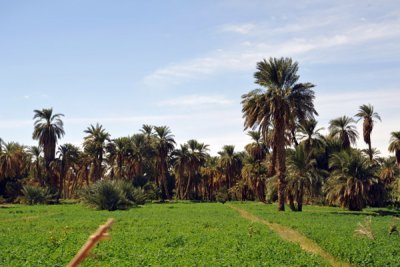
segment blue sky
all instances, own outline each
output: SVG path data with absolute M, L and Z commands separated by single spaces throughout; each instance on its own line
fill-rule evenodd
M 269 57 L 290 57 L 299 62 L 301 82 L 314 82 L 320 127 L 327 127 L 329 120 L 344 115 L 353 116 L 361 104 L 371 103 L 384 120 L 376 124 L 371 142 L 386 156 L 390 132 L 400 130 L 399 116 L 400 82 L 400 3 L 396 1 L 163 1 L 16 1 L 0 0 L 0 91 L 1 95 L 0 116 L 0 137 L 7 141 L 16 141 L 29 145 L 37 143 L 31 139 L 33 110 L 52 106 L 55 111 L 64 114 L 66 136 L 60 141 L 81 144 L 85 129 L 91 124 L 100 123 L 115 137 L 135 134 L 143 124 L 169 125 L 179 143 L 195 138 L 210 145 L 213 155 L 225 144 L 234 144 L 240 151 L 249 140 L 243 130 L 240 96 L 256 87 L 253 77 L 256 62 Z M 366 147 L 360 138 L 359 148 Z M 358 126 L 361 134 L 361 122 Z

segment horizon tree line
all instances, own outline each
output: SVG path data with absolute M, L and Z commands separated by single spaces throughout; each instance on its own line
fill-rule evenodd
M 256 84 L 261 87 L 243 95 L 241 102 L 245 128 L 252 140 L 243 151 L 236 151 L 233 145 L 225 145 L 217 156 L 210 156 L 208 145 L 193 139 L 178 146 L 170 129 L 166 126 L 143 125 L 139 132 L 132 135 L 112 139 L 110 134 L 101 124 L 91 125 L 86 129 L 82 149 L 72 144 L 57 145 L 65 133 L 62 120 L 63 114 L 54 113 L 52 108 L 33 111 L 34 127 L 32 138 L 38 141 L 38 146 L 27 147 L 15 142 L 5 142 L 0 139 L 0 197 L 10 201 L 16 201 L 23 185 L 30 184 L 47 188 L 58 198 L 77 198 L 79 190 L 102 179 L 131 181 L 133 185 L 152 192 L 156 199 L 177 199 L 215 201 L 222 196 L 231 200 L 256 200 L 266 203 L 278 201 L 278 210 L 283 211 L 287 202 L 291 210 L 302 211 L 303 202 L 343 206 L 356 211 L 368 206 L 398 205 L 400 201 L 400 132 L 392 132 L 388 149 L 396 157 L 380 158 L 372 146 L 371 135 L 376 122 L 382 120 L 371 104 L 360 106 L 355 116 L 357 120 L 347 116 L 341 116 L 330 121 L 327 135 L 323 136 L 315 118 L 318 114 L 314 107 L 314 85 L 310 83 L 299 83 L 298 63 L 289 58 L 271 58 L 257 63 L 254 76 Z M 363 141 L 369 146 L 364 151 L 353 147 L 359 136 L 355 124 L 363 120 Z

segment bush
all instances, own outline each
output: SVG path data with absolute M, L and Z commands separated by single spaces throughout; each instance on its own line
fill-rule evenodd
M 146 196 L 146 199 L 151 200 L 159 200 L 161 197 L 161 191 L 159 187 L 154 183 L 152 182 L 148 182 L 148 183 L 144 185 L 143 189 Z
M 37 204 L 44 204 L 48 202 L 52 197 L 52 196 L 46 188 L 37 187 L 29 185 L 25 185 L 22 190 L 23 198 L 25 203 L 30 205 Z
M 124 181 L 119 181 L 115 184 L 121 189 L 122 192 L 129 201 L 133 202 L 138 205 L 144 205 L 146 201 L 147 197 L 143 189 L 134 187 L 132 183 Z
M 228 191 L 225 187 L 221 187 L 223 188 L 219 189 L 216 195 L 216 200 L 219 202 L 224 204 L 225 202 L 229 200 L 229 196 Z
M 81 197 L 84 202 L 89 205 L 95 207 L 100 210 L 107 210 L 111 211 L 116 210 L 124 210 L 129 208 L 135 205 L 143 205 L 145 201 L 144 193 L 142 193 L 141 189 L 136 189 L 131 183 L 123 181 L 106 181 L 102 180 L 90 186 L 81 192 Z

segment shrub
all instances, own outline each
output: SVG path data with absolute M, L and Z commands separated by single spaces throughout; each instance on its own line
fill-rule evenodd
M 146 199 L 151 200 L 159 200 L 161 197 L 161 191 L 159 187 L 154 183 L 152 182 L 148 182 L 148 183 L 144 185 L 143 189 L 146 196 Z
M 48 202 L 51 198 L 52 197 L 48 190 L 48 189 L 29 185 L 25 185 L 22 190 L 22 193 L 24 197 L 24 201 L 25 203 L 30 205 L 37 204 L 43 204 Z
M 118 181 L 116 184 L 121 190 L 124 195 L 129 201 L 133 202 L 138 205 L 144 205 L 146 201 L 147 197 L 143 189 L 134 187 L 132 183 L 125 181 Z
M 101 210 L 107 210 L 111 211 L 116 210 L 123 210 L 128 209 L 136 204 L 141 205 L 145 203 L 146 199 L 143 190 L 135 188 L 131 183 L 124 181 L 99 181 L 85 189 L 81 193 L 81 197 L 84 202 L 89 205 Z
M 224 204 L 225 202 L 229 200 L 229 196 L 228 191 L 224 186 L 223 188 L 219 189 L 216 195 L 216 200 L 219 202 Z

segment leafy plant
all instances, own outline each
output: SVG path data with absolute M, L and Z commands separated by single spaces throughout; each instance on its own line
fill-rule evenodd
M 216 195 L 216 200 L 221 203 L 223 204 L 227 201 L 229 200 L 229 196 L 228 191 L 225 187 L 220 188 Z
M 121 209 L 127 209 L 135 204 L 126 198 L 126 196 L 121 188 L 115 183 L 108 181 L 101 180 L 94 184 L 83 190 L 81 196 L 83 201 L 89 205 L 95 207 L 100 210 L 107 210 L 111 211 Z
M 48 202 L 52 197 L 52 195 L 47 188 L 38 187 L 29 185 L 25 185 L 22 190 L 22 193 L 24 197 L 24 202 L 25 202 L 30 205 L 39 204 L 44 204 Z

